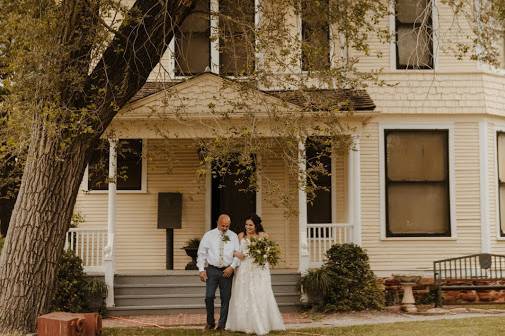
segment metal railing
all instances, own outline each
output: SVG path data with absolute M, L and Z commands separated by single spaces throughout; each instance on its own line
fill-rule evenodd
M 323 223 L 319 224 L 307 224 L 307 232 L 308 246 L 310 258 L 310 267 L 320 267 L 324 261 L 326 251 L 333 245 L 353 242 L 353 225 L 346 223 Z
M 67 233 L 65 244 L 65 250 L 69 249 L 74 251 L 74 253 L 82 259 L 85 272 L 103 272 L 103 266 L 104 248 L 107 242 L 107 230 L 103 229 L 91 229 L 71 228 Z

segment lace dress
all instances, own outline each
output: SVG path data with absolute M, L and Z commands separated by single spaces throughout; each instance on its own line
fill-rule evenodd
M 226 330 L 235 331 L 241 331 L 247 333 L 254 333 L 258 335 L 266 335 L 272 330 L 286 330 L 271 287 L 271 277 L 268 265 L 262 267 L 254 263 L 251 258 L 247 256 L 249 240 L 244 238 L 240 244 L 240 249 L 246 256 L 238 268 L 233 281 L 232 292 L 226 326 Z

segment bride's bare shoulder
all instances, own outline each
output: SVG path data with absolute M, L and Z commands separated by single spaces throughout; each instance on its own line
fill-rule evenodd
M 241 231 L 238 235 L 239 240 L 242 240 L 244 237 L 244 233 L 242 232 Z

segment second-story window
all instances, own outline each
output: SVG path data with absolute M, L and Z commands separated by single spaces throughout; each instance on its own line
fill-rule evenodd
M 302 0 L 301 5 L 302 42 L 302 71 L 306 71 L 323 70 L 329 68 L 330 64 L 330 41 L 329 18 L 329 0 Z
M 432 0 L 396 0 L 395 17 L 396 49 L 396 69 L 432 69 L 434 64 L 433 59 L 433 41 L 432 18 Z
M 219 27 L 220 37 L 219 42 L 220 74 L 239 76 L 250 74 L 254 70 L 255 60 L 255 44 L 254 35 L 255 13 L 255 0 L 219 0 Z
M 175 35 L 175 74 L 179 76 L 192 75 L 204 72 L 206 68 L 210 66 L 210 4 L 209 0 L 197 0 L 194 11 L 187 17 Z

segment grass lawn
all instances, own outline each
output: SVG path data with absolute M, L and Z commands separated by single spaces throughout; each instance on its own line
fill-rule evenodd
M 487 317 L 485 318 L 475 318 L 448 320 L 397 323 L 362 326 L 292 330 L 276 333 L 271 333 L 271 335 L 291 335 L 310 336 L 327 335 L 350 336 L 458 336 L 486 336 L 505 335 L 505 317 Z M 206 334 L 207 335 L 214 335 L 233 336 L 244 335 L 243 333 L 219 332 L 204 332 L 200 329 L 171 329 L 167 330 L 142 328 L 111 328 L 109 329 L 104 329 L 103 336 L 131 336 L 135 335 L 144 336 L 189 336 Z

